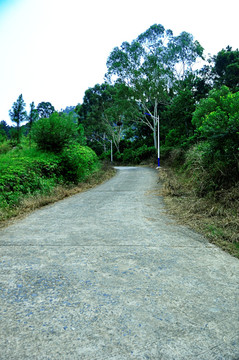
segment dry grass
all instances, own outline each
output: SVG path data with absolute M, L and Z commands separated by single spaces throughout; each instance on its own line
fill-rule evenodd
M 183 175 L 178 174 L 170 168 L 162 168 L 159 172 L 159 179 L 163 184 L 163 188 L 162 192 L 166 206 L 170 213 L 174 215 L 179 223 L 186 225 L 205 236 L 210 242 L 215 244 L 239 259 L 239 189 L 238 185 L 230 189 L 216 192 L 213 197 L 198 197 L 193 189 L 193 185 L 190 179 L 186 179 Z
M 104 164 L 102 168 L 94 173 L 90 176 L 83 182 L 77 185 L 65 186 L 58 186 L 52 191 L 48 194 L 39 194 L 22 199 L 21 203 L 16 207 L 12 209 L 8 209 L 7 211 L 0 210 L 0 228 L 8 226 L 16 220 L 24 217 L 31 212 L 37 209 L 42 207 L 56 202 L 61 200 L 65 198 L 88 190 L 108 180 L 115 175 L 116 171 L 111 165 Z

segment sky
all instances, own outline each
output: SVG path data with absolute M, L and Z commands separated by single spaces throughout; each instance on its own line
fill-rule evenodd
M 121 45 L 123 41 L 131 41 L 154 24 L 161 24 L 167 29 L 171 29 L 176 36 L 183 31 L 189 32 L 205 48 L 205 54 L 215 55 L 229 44 L 234 50 L 239 47 L 238 38 L 239 33 L 237 0 L 217 1 L 219 0 L 173 0 L 169 1 L 155 0 L 28 0 L 0 0 L 0 121 L 4 120 L 10 125 L 9 111 L 21 93 L 28 112 L 30 104 L 33 100 L 36 106 L 42 101 L 51 102 L 57 111 L 63 109 L 67 106 L 74 106 L 82 102 L 85 91 L 96 84 L 104 82 L 104 76 L 107 70 L 106 65 L 107 59 L 114 47 Z

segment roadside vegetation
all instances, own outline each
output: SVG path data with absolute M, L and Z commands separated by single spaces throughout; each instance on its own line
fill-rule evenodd
M 83 181 L 89 182 L 91 174 L 99 174 L 101 161 L 113 161 L 118 164 L 157 164 L 158 122 L 160 126 L 160 143 L 162 166 L 159 173 L 164 185 L 165 202 L 183 223 L 187 224 L 204 234 L 213 242 L 238 257 L 239 245 L 238 191 L 239 175 L 239 49 L 234 50 L 229 46 L 210 58 L 205 58 L 202 46 L 190 33 L 184 32 L 177 36 L 159 24 L 154 24 L 130 43 L 126 41 L 112 50 L 107 61 L 107 71 L 104 82 L 86 90 L 82 102 L 61 112 L 56 112 L 54 106 L 48 102 L 41 102 L 37 107 L 31 102 L 29 115 L 25 110 L 25 103 L 21 94 L 10 110 L 10 118 L 17 125 L 11 128 L 4 120 L 0 124 L 0 210 L 5 217 L 31 197 L 40 197 L 55 193 L 57 188 L 61 192 L 62 187 L 75 188 Z
M 163 192 L 167 206 L 178 218 L 180 222 L 188 225 L 192 228 L 203 234 L 213 243 L 219 246 L 233 255 L 239 258 L 239 140 L 239 92 L 232 93 L 227 86 L 223 86 L 218 89 L 214 89 L 210 91 L 207 98 L 201 100 L 197 105 L 192 117 L 192 123 L 195 127 L 193 143 L 187 148 L 180 147 L 170 150 L 166 156 L 166 168 L 160 171 L 160 179 L 164 182 Z
M 226 190 L 222 189 L 203 197 L 199 196 L 193 182 L 193 177 L 181 169 L 165 166 L 159 170 L 159 179 L 163 185 L 162 193 L 165 204 L 168 210 L 180 224 L 186 225 L 205 236 L 208 240 L 234 256 L 239 258 L 239 187 L 238 183 Z
M 113 170 L 109 168 L 103 167 L 94 151 L 88 147 L 80 144 L 85 140 L 77 134 L 77 125 L 72 119 L 72 115 L 53 113 L 47 118 L 43 118 L 37 121 L 33 126 L 28 136 L 17 139 L 17 141 L 14 145 L 9 141 L 5 141 L 1 143 L 0 166 L 0 224 L 5 225 L 7 220 L 63 198 L 91 187 L 112 175 Z M 31 137 L 31 145 L 28 144 Z

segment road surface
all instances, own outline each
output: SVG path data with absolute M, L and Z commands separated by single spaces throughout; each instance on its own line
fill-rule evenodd
M 142 359 L 181 360 L 239 360 L 239 261 L 206 241 L 203 237 L 178 224 L 168 216 L 159 193 L 157 170 L 137 167 L 121 167 L 114 178 L 92 190 L 74 196 L 36 211 L 25 218 L 0 231 L 0 321 L 1 325 L 0 348 L 0 359 L 44 359 L 117 360 Z

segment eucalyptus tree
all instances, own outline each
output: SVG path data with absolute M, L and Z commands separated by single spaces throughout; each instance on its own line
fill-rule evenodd
M 146 124 L 153 131 L 154 144 L 156 148 L 156 129 L 158 118 L 158 104 L 167 102 L 168 91 L 170 84 L 171 71 L 169 64 L 170 59 L 167 55 L 167 43 L 172 36 L 172 30 L 165 30 L 163 26 L 155 24 L 146 31 L 133 40 L 131 44 L 127 42 L 122 43 L 121 47 L 115 47 L 107 60 L 107 65 L 108 71 L 106 75 L 106 79 L 111 82 L 118 81 L 123 82 L 132 89 L 132 95 L 130 101 L 134 103 L 134 107 L 139 110 L 135 118 L 134 121 Z M 146 115 L 147 112 L 150 116 Z
M 178 79 L 177 70 L 181 64 L 183 72 L 182 77 L 184 78 L 187 70 L 191 69 L 193 63 L 197 58 L 202 56 L 203 49 L 197 41 L 193 42 L 193 36 L 185 32 L 174 38 L 172 30 L 166 30 L 161 24 L 155 24 L 130 43 L 126 42 L 122 43 L 121 47 L 115 47 L 111 53 L 107 61 L 107 70 L 106 79 L 111 83 L 118 81 L 123 82 L 129 86 L 133 92 L 133 97 L 129 100 L 135 102 L 135 107 L 139 110 L 134 122 L 140 122 L 146 124 L 153 131 L 154 146 L 157 146 L 156 132 L 157 124 L 159 119 L 158 114 L 160 106 L 164 106 L 169 103 L 174 83 Z
M 20 123 L 26 120 L 27 116 L 27 114 L 25 110 L 25 106 L 26 106 L 25 102 L 24 102 L 22 94 L 20 94 L 16 102 L 14 102 L 14 103 L 11 110 L 9 110 L 9 114 L 11 121 L 16 123 L 17 127 L 17 141 L 19 144 L 20 140 Z
M 193 35 L 184 31 L 178 36 L 174 36 L 168 45 L 173 61 L 175 64 L 174 68 L 176 77 L 180 80 L 184 80 L 187 75 L 193 71 L 193 66 L 198 59 L 204 60 L 203 53 L 204 49 L 197 40 L 194 41 Z
M 31 131 L 33 123 L 39 118 L 39 115 L 37 109 L 36 110 L 35 105 L 33 101 L 30 105 L 30 111 L 28 117 L 29 136 L 29 142 L 31 145 Z

